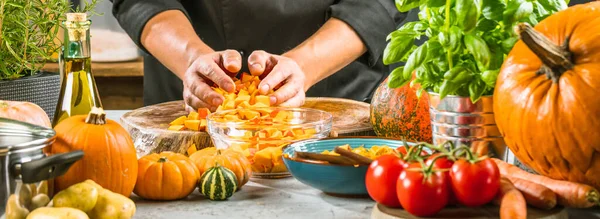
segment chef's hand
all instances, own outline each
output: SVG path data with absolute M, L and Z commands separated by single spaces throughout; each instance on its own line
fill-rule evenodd
M 303 105 L 305 100 L 305 73 L 293 59 L 287 57 L 271 54 L 264 51 L 255 51 L 248 57 L 248 64 L 249 70 L 252 75 L 258 75 L 267 74 L 262 80 L 258 87 L 261 94 L 267 94 L 268 91 L 282 84 L 270 97 L 272 105 L 278 105 L 288 107 L 298 107 Z
M 234 92 L 235 85 L 231 77 L 241 70 L 242 58 L 238 51 L 232 50 L 226 50 L 200 55 L 190 65 L 185 73 L 183 80 L 184 89 L 183 90 L 183 98 L 188 112 L 200 108 L 209 108 L 212 112 L 224 101 L 224 97 L 212 89 L 211 85 L 215 84 L 227 92 Z

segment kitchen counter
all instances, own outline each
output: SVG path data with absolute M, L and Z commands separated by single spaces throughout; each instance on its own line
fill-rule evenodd
M 203 197 L 197 190 L 185 200 L 167 202 L 147 201 L 135 197 L 131 198 L 136 202 L 137 208 L 135 218 L 146 219 L 152 219 L 167 218 L 171 219 L 182 218 L 201 218 L 205 219 L 220 218 L 235 219 L 239 218 L 250 219 L 258 218 L 262 219 L 275 218 L 298 218 L 321 219 L 329 218 L 352 219 L 366 219 L 370 217 L 375 202 L 367 198 L 344 198 L 331 196 L 303 184 L 293 178 L 293 177 L 281 179 L 261 179 L 253 178 L 227 201 L 211 201 Z M 600 218 L 600 208 L 583 210 L 569 209 L 569 218 Z M 121 110 L 107 110 L 107 118 L 117 121 L 127 111 Z

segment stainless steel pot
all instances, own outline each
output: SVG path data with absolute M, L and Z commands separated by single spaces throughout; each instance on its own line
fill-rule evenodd
M 441 144 L 447 141 L 453 142 L 455 146 L 464 145 L 470 146 L 474 150 L 482 154 L 490 154 L 506 161 L 512 161 L 514 156 L 508 149 L 498 128 L 496 125 L 493 110 L 493 100 L 492 96 L 484 96 L 474 104 L 469 97 L 453 96 L 447 96 L 443 99 L 436 93 L 429 93 L 430 107 L 430 112 L 434 144 Z
M 65 173 L 72 164 L 83 157 L 83 151 L 76 151 L 48 156 L 49 148 L 54 141 L 55 137 L 55 132 L 51 129 L 4 118 L 0 118 L 0 181 L 2 182 L 0 190 L 0 218 L 12 219 L 14 214 L 25 209 L 30 211 L 39 206 L 47 203 L 53 195 L 53 186 L 52 179 Z

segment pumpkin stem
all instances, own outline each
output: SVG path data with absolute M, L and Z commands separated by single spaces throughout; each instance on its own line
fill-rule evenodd
M 545 73 L 553 82 L 557 83 L 561 75 L 566 71 L 573 69 L 574 65 L 572 59 L 572 55 L 568 50 L 567 46 L 560 47 L 539 32 L 535 30 L 532 26 L 526 23 L 521 23 L 516 26 L 516 32 L 520 37 L 520 38 L 531 51 L 541 60 L 544 65 L 539 71 L 539 73 Z M 568 46 L 568 40 L 564 43 Z
M 165 157 L 160 157 L 158 161 L 159 163 L 163 163 L 168 161 L 169 160 Z
M 93 107 L 89 114 L 88 115 L 84 123 L 97 125 L 102 125 L 106 124 L 106 115 L 103 109 L 101 108 Z

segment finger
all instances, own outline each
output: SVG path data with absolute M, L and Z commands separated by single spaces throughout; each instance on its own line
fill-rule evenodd
M 264 73 L 267 67 L 272 67 L 274 64 L 270 57 L 272 56 L 268 53 L 264 51 L 260 50 L 256 51 L 254 51 L 248 58 L 248 65 L 251 75 L 260 75 Z
M 238 73 L 241 69 L 242 62 L 242 58 L 240 53 L 234 50 L 226 50 L 221 53 L 220 61 L 219 62 L 222 68 L 223 69 L 227 71 L 228 75 L 234 75 Z
M 223 96 L 216 92 L 201 79 L 200 80 L 196 80 L 187 86 L 184 90 L 184 95 L 190 95 L 201 100 L 204 104 L 203 106 L 211 108 L 207 106 L 217 106 L 221 104 L 224 100 Z M 195 108 L 196 105 L 190 102 L 187 104 Z
M 300 107 L 304 105 L 305 99 L 305 94 L 303 91 L 299 91 L 295 96 L 280 104 L 280 106 L 285 107 Z
M 184 92 L 183 97 L 184 95 L 184 101 L 186 105 L 186 111 L 191 112 L 191 111 L 195 111 L 199 108 L 203 108 L 216 109 L 216 107 L 209 104 L 199 98 L 191 93 L 188 89 L 185 89 Z
M 235 85 L 233 81 L 216 63 L 208 61 L 200 62 L 195 68 L 191 68 L 191 71 L 193 71 L 202 77 L 207 79 L 213 82 L 218 86 L 228 92 L 233 92 L 235 89 Z
M 271 73 L 264 78 L 261 82 L 258 87 L 261 94 L 266 94 L 270 89 L 275 87 L 279 84 L 285 81 L 292 73 L 293 69 L 291 69 L 285 65 L 281 64 L 277 64 L 273 69 Z
M 284 102 L 285 102 L 293 97 L 301 90 L 298 85 L 300 83 L 296 83 L 293 81 L 289 81 L 289 82 L 282 86 L 281 88 L 274 92 L 271 96 L 271 104 L 276 105 L 278 105 Z

